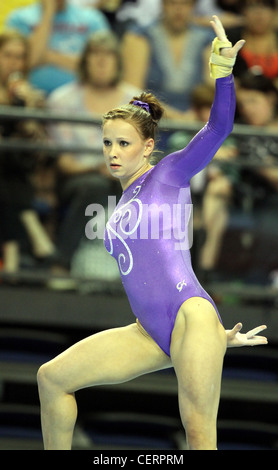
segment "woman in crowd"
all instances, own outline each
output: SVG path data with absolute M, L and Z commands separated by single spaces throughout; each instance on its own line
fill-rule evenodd
M 227 33 L 229 38 L 232 42 L 236 41 L 240 38 L 246 39 L 246 47 L 240 51 L 238 57 L 234 70 L 234 77 L 241 77 L 245 72 L 251 69 L 260 73 L 272 80 L 278 81 L 278 46 L 277 23 L 277 6 L 275 0 L 243 0 L 241 3 L 241 10 L 244 21 L 242 26 L 230 29 Z
M 204 48 L 210 44 L 212 37 L 210 29 L 198 27 L 193 24 L 194 7 L 196 6 L 196 0 L 162 0 L 162 14 L 156 22 L 150 26 L 139 28 L 133 28 L 124 35 L 123 42 L 124 80 L 142 89 L 148 89 L 166 103 L 171 106 L 182 111 L 188 110 L 190 106 L 191 91 L 195 85 L 203 81 L 205 67 L 203 55 Z
M 3 265 L 4 270 L 11 272 L 17 271 L 20 265 L 20 246 L 23 239 L 27 236 L 34 255 L 39 258 L 45 258 L 51 256 L 55 251 L 53 243 L 44 228 L 33 206 L 34 198 L 34 189 L 32 178 L 38 159 L 38 154 L 26 154 L 16 150 L 12 152 L 1 152 L 0 163 L 0 202 L 1 208 L 0 235 L 2 239 Z M 0 104 L 15 106 L 38 107 L 43 105 L 43 96 L 41 92 L 32 88 L 28 82 L 28 43 L 25 37 L 15 32 L 5 32 L 0 35 Z M 32 122 L 2 121 L 0 125 L 0 137 L 14 137 L 32 140 L 41 139 L 45 137 L 44 129 L 36 123 Z
M 89 204 L 96 203 L 107 206 L 107 196 L 118 191 L 118 186 L 110 176 L 103 161 L 102 144 L 102 132 L 100 127 L 97 123 L 89 126 L 82 124 L 61 124 L 50 127 L 50 133 L 54 142 L 69 146 L 69 151 L 59 156 L 57 162 L 58 178 L 57 193 L 61 216 L 58 227 L 57 240 L 57 255 L 52 270 L 53 274 L 67 274 L 71 268 L 72 258 L 85 234 L 85 226 L 88 220 L 85 216 L 85 210 Z M 123 81 L 120 48 L 117 37 L 111 32 L 96 32 L 89 38 L 81 55 L 78 67 L 78 79 L 72 83 L 63 86 L 51 94 L 48 100 L 48 107 L 53 111 L 74 114 L 77 110 L 84 115 L 98 119 L 113 106 L 118 106 L 127 102 L 139 90 Z M 71 153 L 70 146 L 79 146 L 85 145 L 94 149 L 94 153 Z M 61 281 L 57 279 L 51 282 L 53 288 L 73 284 L 70 280 Z

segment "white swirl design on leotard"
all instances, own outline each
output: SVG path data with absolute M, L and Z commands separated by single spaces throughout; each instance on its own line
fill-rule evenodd
M 121 274 L 125 276 L 129 274 L 133 267 L 133 255 L 125 239 L 129 237 L 135 233 L 142 219 L 143 207 L 141 200 L 137 198 L 137 196 L 141 190 L 141 186 L 137 186 L 133 192 L 133 196 L 127 203 L 123 205 L 113 213 L 111 218 L 106 225 L 107 234 L 110 246 L 107 250 L 109 254 L 113 255 L 114 249 L 112 237 L 121 242 L 123 249 L 127 253 L 121 252 L 118 257 L 118 263 Z M 134 220 L 134 211 L 132 211 L 132 204 L 137 204 L 138 211 L 138 215 Z M 124 227 L 123 218 L 126 226 L 131 224 L 131 228 L 128 230 Z M 111 226 L 111 223 L 115 224 L 116 230 Z M 121 235 L 118 232 L 120 229 Z

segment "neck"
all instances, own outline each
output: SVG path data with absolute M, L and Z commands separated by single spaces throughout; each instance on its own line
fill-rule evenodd
M 115 91 L 117 88 L 118 90 L 118 85 L 108 85 L 102 86 L 96 85 L 92 83 L 88 82 L 85 86 L 91 92 L 97 93 L 98 95 L 103 94 L 101 95 L 106 95 L 107 93 Z
M 163 25 L 168 35 L 174 37 L 178 37 L 182 36 L 187 32 L 189 24 L 184 24 L 184 25 L 177 28 L 176 28 L 170 24 L 172 23 L 167 22 L 167 20 L 163 20 Z
M 148 162 L 147 164 L 142 167 L 131 177 L 126 179 L 127 180 L 123 179 L 120 181 L 123 191 L 124 191 L 135 181 L 141 176 L 151 169 L 153 166 Z

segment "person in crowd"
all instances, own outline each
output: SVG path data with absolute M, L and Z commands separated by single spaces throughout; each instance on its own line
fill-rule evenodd
M 248 191 L 252 196 L 252 206 L 257 225 L 257 235 L 256 250 L 253 257 L 253 270 L 256 266 L 255 274 L 249 273 L 247 278 L 254 282 L 258 282 L 265 285 L 273 281 L 277 283 L 277 272 L 278 260 L 275 254 L 277 250 L 277 238 L 278 228 L 276 222 L 276 217 L 278 205 L 278 138 L 276 137 L 278 128 L 278 94 L 276 82 L 262 75 L 248 71 L 240 79 L 238 91 L 238 122 L 252 126 L 256 129 L 266 130 L 266 135 L 237 136 L 240 157 L 245 160 L 254 162 L 254 167 L 244 168 L 241 173 L 241 180 L 239 186 L 235 188 L 235 196 L 239 200 L 242 184 L 248 185 Z M 276 272 L 272 276 L 272 271 Z
M 162 16 L 150 27 L 130 29 L 123 37 L 123 56 L 124 80 L 142 89 L 148 89 L 157 95 L 165 103 L 184 112 L 189 109 L 191 93 L 194 86 L 203 80 L 204 70 L 203 50 L 211 41 L 212 37 L 210 29 L 193 26 L 192 19 L 196 0 L 162 0 Z
M 57 245 L 58 254 L 53 272 L 66 274 L 70 269 L 72 258 L 80 242 L 85 235 L 85 227 L 86 223 L 85 210 L 90 203 L 98 203 L 106 207 L 108 194 L 117 192 L 117 186 L 110 177 L 103 162 L 102 145 L 102 134 L 100 125 L 66 124 L 60 124 L 49 127 L 51 138 L 55 141 L 69 146 L 69 152 L 59 156 L 57 165 L 59 178 L 57 192 L 60 207 L 64 209 L 58 230 Z M 119 39 L 110 31 L 94 33 L 88 40 L 81 55 L 77 72 L 78 76 L 77 80 L 58 89 L 51 94 L 48 99 L 48 108 L 53 111 L 60 111 L 72 114 L 77 110 L 84 116 L 92 116 L 98 119 L 111 107 L 123 104 L 140 90 L 122 81 L 122 71 Z M 86 145 L 96 150 L 94 153 L 73 154 L 70 150 L 71 145 Z
M 237 40 L 238 37 L 243 37 L 246 41 L 246 48 L 240 52 L 234 71 L 234 74 L 236 78 L 244 74 L 247 70 L 252 69 L 264 75 L 272 80 L 278 81 L 278 45 L 277 22 L 277 9 L 276 0 L 243 0 L 241 3 L 241 9 L 244 20 L 244 25 L 228 30 L 227 33 L 231 41 Z
M 68 4 L 68 0 L 43 0 L 33 5 L 13 11 L 6 21 L 6 25 L 10 28 L 16 29 L 28 37 L 30 44 L 30 66 L 32 70 L 30 76 L 31 84 L 48 93 L 60 86 L 74 80 L 76 67 L 81 52 L 90 34 L 96 31 L 109 29 L 109 25 L 103 14 L 97 9 L 86 9 Z
M 34 189 L 31 177 L 38 161 L 38 154 L 27 154 L 16 150 L 12 152 L 1 152 L 0 161 L 0 202 L 1 210 L 0 233 L 2 240 L 3 267 L 5 271 L 16 272 L 20 266 L 20 250 L 22 239 L 27 237 L 32 249 L 33 255 L 39 258 L 45 258 L 51 256 L 55 250 L 53 243 L 43 227 L 37 214 L 33 207 Z M 44 100 L 44 96 L 39 90 L 35 90 L 29 83 L 27 78 L 28 68 L 28 59 L 29 47 L 26 38 L 19 33 L 6 31 L 0 35 L 0 101 L 2 105 L 34 107 L 42 107 Z M 36 123 L 28 121 L 19 122 L 1 120 L 0 127 L 0 138 L 6 138 L 15 137 L 33 140 L 45 138 L 45 133 L 42 127 Z
M 230 212 L 232 207 L 239 207 L 244 198 L 252 196 L 252 207 L 256 209 L 258 217 L 260 208 L 265 207 L 266 200 L 271 211 L 271 205 L 278 203 L 272 201 L 278 189 L 278 172 L 277 168 L 278 148 L 278 140 L 274 135 L 256 136 L 253 132 L 252 135 L 234 136 L 236 150 L 235 157 L 254 164 L 254 168 L 234 166 L 226 163 L 214 164 L 210 173 L 204 197 L 203 210 L 203 216 L 207 238 L 201 252 L 200 262 L 204 278 L 211 280 L 216 276 L 218 257 L 222 244 L 223 235 L 227 227 Z M 277 115 L 278 93 L 273 81 L 261 74 L 255 74 L 251 71 L 247 71 L 238 82 L 237 95 L 237 122 L 261 129 L 266 129 L 275 134 L 278 127 Z M 268 275 L 267 270 L 271 264 L 265 260 L 272 254 L 266 248 L 257 246 L 254 264 L 257 273 L 261 268 L 261 273 L 257 280 L 266 282 Z M 248 187 L 248 194 L 243 193 Z

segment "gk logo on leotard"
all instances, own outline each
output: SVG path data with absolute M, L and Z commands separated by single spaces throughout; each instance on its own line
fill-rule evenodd
M 180 291 L 178 292 L 181 292 L 184 286 L 185 288 L 187 285 L 187 284 L 184 279 L 183 281 L 179 282 L 176 287 L 178 287 L 176 288 Z

